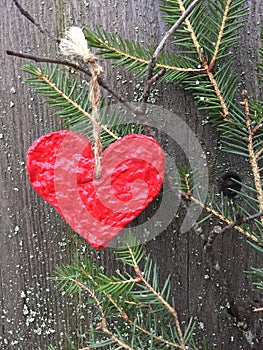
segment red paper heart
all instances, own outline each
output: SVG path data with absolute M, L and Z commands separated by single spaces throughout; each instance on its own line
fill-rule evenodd
M 57 210 L 73 229 L 82 236 L 95 248 L 105 248 L 112 239 L 130 222 L 143 211 L 154 198 L 158 195 L 163 181 L 165 162 L 165 155 L 158 143 L 153 139 L 144 135 L 130 134 L 116 141 L 104 150 L 101 161 L 102 175 L 100 179 L 94 179 L 94 157 L 91 143 L 81 135 L 65 130 L 60 130 L 43 136 L 34 142 L 28 150 L 27 159 L 27 170 L 29 174 L 31 184 L 35 191 Z

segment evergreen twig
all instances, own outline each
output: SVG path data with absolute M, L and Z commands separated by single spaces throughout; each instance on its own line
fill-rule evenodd
M 253 142 L 253 130 L 251 124 L 250 110 L 249 108 L 247 91 L 243 90 L 242 94 L 243 100 L 242 104 L 243 104 L 245 110 L 246 128 L 247 126 L 248 137 L 247 146 L 250 158 L 250 161 L 253 174 L 255 187 L 257 191 L 257 196 L 258 200 L 259 210 L 261 213 L 263 210 L 263 192 L 258 163 L 256 154 L 255 154 Z M 261 222 L 263 225 L 263 217 L 261 217 Z
M 190 20 L 186 17 L 185 21 L 197 53 L 203 67 L 206 73 L 208 78 L 214 89 L 216 95 L 221 105 L 222 109 L 222 118 L 230 118 L 229 113 L 227 105 L 212 71 L 212 68 L 215 62 L 218 51 L 221 41 L 223 33 L 224 26 L 228 10 L 229 10 L 229 5 L 232 0 L 227 0 L 227 4 L 225 9 L 225 13 L 222 22 L 221 29 L 219 33 L 217 42 L 212 60 L 210 63 L 208 63 L 204 53 L 199 42 L 196 34 Z M 183 13 L 186 11 L 182 0 L 177 0 L 181 11 Z
M 152 292 L 168 310 L 174 318 L 175 320 L 177 330 L 180 340 L 181 345 L 183 350 L 186 350 L 184 339 L 179 320 L 177 312 L 170 304 L 166 302 L 163 298 L 147 281 L 143 276 L 143 275 L 134 257 L 131 247 L 127 246 L 129 250 L 134 263 L 134 268 L 135 272 L 138 277 L 145 285 L 148 289 L 148 290 Z
M 232 227 L 245 236 L 250 240 L 256 243 L 261 246 L 263 246 L 262 245 L 258 238 L 244 229 L 240 226 L 235 223 L 234 225 L 234 221 L 228 219 L 223 215 L 214 209 L 206 205 L 196 198 L 191 195 L 190 196 L 188 192 L 180 191 L 179 191 L 182 196 L 187 199 L 191 201 L 195 204 L 201 207 L 207 212 L 218 218 L 220 220 L 228 224 L 228 225 L 232 225 L 234 226 Z
M 230 9 L 230 5 L 232 1 L 233 0 L 227 0 L 224 12 L 220 29 L 215 47 L 213 56 L 210 62 L 209 66 L 209 70 L 212 70 L 213 66 L 214 67 L 218 54 L 224 32 L 227 18 L 228 18 L 228 14 Z
M 121 341 L 114 333 L 110 331 L 107 325 L 107 320 L 102 306 L 100 301 L 97 297 L 94 291 L 76 279 L 68 279 L 77 285 L 82 289 L 86 290 L 91 296 L 95 301 L 98 308 L 100 312 L 101 318 L 102 319 L 100 323 L 98 323 L 96 328 L 97 330 L 101 329 L 104 333 L 108 335 L 119 345 L 128 350 L 135 350 L 132 348 L 127 344 Z
M 144 277 L 138 265 L 138 261 L 135 256 L 131 246 L 127 243 L 127 248 L 133 262 L 133 267 L 135 271 L 137 277 L 131 280 L 132 279 L 122 281 L 128 283 L 138 283 L 142 282 L 146 286 L 148 290 L 156 296 L 156 297 L 173 316 L 175 320 L 177 329 L 181 344 L 177 344 L 164 338 L 154 334 L 141 326 L 136 322 L 130 319 L 128 315 L 123 308 L 124 307 L 119 306 L 115 299 L 110 294 L 105 291 L 100 289 L 101 285 L 96 281 L 96 277 L 82 267 L 81 272 L 91 283 L 92 287 L 88 286 L 82 282 L 77 278 L 69 277 L 69 278 L 65 275 L 60 277 L 61 280 L 65 279 L 69 282 L 72 282 L 83 290 L 87 291 L 94 300 L 99 309 L 102 321 L 97 325 L 96 329 L 101 329 L 104 333 L 109 335 L 114 341 L 120 345 L 121 340 L 113 333 L 108 329 L 107 324 L 107 318 L 104 311 L 100 298 L 95 294 L 99 291 L 103 296 L 104 301 L 105 298 L 113 305 L 118 312 L 120 317 L 126 322 L 135 328 L 151 338 L 153 338 L 159 342 L 176 349 L 186 350 L 184 339 L 180 326 L 177 313 L 175 309 L 163 299 L 163 298 L 147 281 Z M 114 281 L 110 281 L 109 283 L 114 285 Z M 129 301 L 126 302 L 130 305 Z M 135 350 L 131 348 L 127 349 Z
M 69 103 L 73 106 L 82 114 L 86 116 L 92 121 L 93 121 L 93 116 L 86 111 L 79 105 L 75 102 L 69 97 L 65 94 L 54 84 L 50 81 L 48 76 L 44 76 L 40 70 L 36 69 L 36 71 L 35 71 L 38 76 L 39 80 L 41 80 L 45 82 L 55 91 Z M 116 135 L 104 125 L 101 125 L 101 128 L 106 132 L 112 137 L 115 139 L 118 139 L 118 136 Z

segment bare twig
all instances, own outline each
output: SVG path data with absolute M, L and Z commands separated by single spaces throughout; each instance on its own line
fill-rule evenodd
M 39 57 L 20 53 L 9 50 L 7 50 L 7 54 L 27 59 L 33 60 L 36 62 L 44 62 L 58 64 L 67 66 L 75 69 L 81 71 L 91 77 L 91 72 L 87 69 L 84 68 L 77 64 L 72 63 L 67 61 L 47 58 L 43 57 Z M 55 42 L 60 43 L 60 39 L 55 37 L 46 29 L 41 26 L 21 5 L 17 0 L 13 0 L 13 1 L 19 10 L 22 15 L 24 16 L 32 23 L 37 27 L 40 32 L 46 35 Z M 131 108 L 128 102 L 114 89 L 110 87 L 108 83 L 100 77 L 98 77 L 98 84 L 106 90 L 115 98 L 120 102 L 124 104 L 130 111 Z
M 215 226 L 209 234 L 205 242 L 204 247 L 204 251 L 206 252 L 210 252 L 212 249 L 212 245 L 216 237 L 217 237 L 221 230 L 221 227 L 219 226 Z
M 261 308 L 256 308 L 252 311 L 257 312 L 263 312 L 263 307 L 259 307 Z
M 21 14 L 37 27 L 40 32 L 46 35 L 58 43 L 60 42 L 60 39 L 55 37 L 55 36 L 51 34 L 48 30 L 44 28 L 37 22 L 36 21 L 21 5 L 17 0 L 13 0 L 14 3 L 17 7 Z
M 5 52 L 9 55 L 22 58 L 28 59 L 37 62 L 50 63 L 62 65 L 67 66 L 74 69 L 82 72 L 91 77 L 91 72 L 87 69 L 78 64 L 70 62 L 66 60 L 55 59 L 43 57 L 36 56 L 28 54 L 17 52 L 11 50 L 8 50 Z M 128 103 L 117 91 L 110 87 L 108 83 L 103 79 L 100 76 L 98 79 L 100 86 L 106 90 L 114 97 L 120 102 L 125 104 L 129 109 L 131 108 Z
M 148 75 L 146 81 L 142 98 L 143 103 L 147 103 L 150 93 L 151 89 L 153 84 L 159 80 L 166 72 L 166 70 L 164 69 L 162 69 L 153 76 L 152 77 L 153 72 L 151 69 L 148 73 Z
M 147 76 L 146 79 L 145 86 L 142 99 L 143 103 L 146 103 L 150 94 L 150 91 L 152 87 L 153 83 L 160 79 L 165 73 L 165 68 L 164 68 L 158 73 L 153 77 L 154 68 L 156 67 L 157 60 L 161 53 L 166 43 L 184 21 L 187 17 L 192 11 L 202 0 L 194 0 L 190 5 L 172 27 L 167 31 L 157 47 L 151 58 L 151 59 L 148 64 Z
M 156 62 L 156 61 L 160 55 L 167 41 L 175 32 L 193 10 L 202 0 L 194 0 L 190 5 L 183 13 L 181 16 L 177 21 L 166 33 L 163 38 L 160 42 L 155 51 L 152 57 L 151 62 Z

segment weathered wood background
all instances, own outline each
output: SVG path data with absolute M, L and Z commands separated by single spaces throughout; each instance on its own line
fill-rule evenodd
M 42 98 L 31 91 L 29 85 L 22 83 L 26 76 L 19 68 L 27 62 L 5 55 L 6 48 L 42 56 L 57 57 L 57 45 L 44 35 L 21 14 L 11 0 L 1 0 L 0 33 L 1 54 L 0 58 L 1 174 L 1 192 L 0 301 L 0 349 L 12 350 L 46 348 L 50 343 L 60 349 L 64 331 L 71 334 L 80 347 L 85 344 L 81 339 L 82 325 L 79 320 L 83 312 L 80 299 L 66 297 L 54 288 L 54 282 L 47 278 L 53 276 L 55 265 L 70 262 L 76 250 L 85 247 L 84 243 L 68 230 L 67 226 L 57 214 L 30 187 L 25 169 L 26 152 L 32 141 L 45 133 L 59 129 L 60 122 L 42 102 Z M 206 336 L 209 342 L 221 350 L 236 349 L 251 349 L 244 335 L 236 325 L 236 320 L 231 314 L 235 305 L 241 318 L 246 317 L 251 332 L 261 345 L 255 343 L 253 350 L 262 347 L 262 315 L 253 313 L 252 308 L 259 305 L 260 295 L 252 289 L 252 284 L 242 272 L 262 263 L 242 237 L 235 233 L 218 238 L 213 247 L 217 259 L 221 267 L 220 273 L 215 270 L 209 256 L 203 252 L 202 241 L 192 232 L 179 236 L 176 220 L 163 234 L 147 244 L 147 248 L 159 265 L 161 278 L 165 279 L 168 274 L 172 274 L 172 290 L 182 321 L 196 315 L 198 337 Z M 92 29 L 97 25 L 110 31 L 153 44 L 158 43 L 165 29 L 156 0 L 132 0 L 128 1 L 84 0 L 21 0 L 21 4 L 35 19 L 56 36 L 60 36 L 69 25 L 87 26 Z M 175 86 L 164 86 L 159 92 L 158 104 L 181 114 L 203 141 L 208 156 L 211 185 L 229 168 L 239 171 L 246 181 L 252 180 L 247 165 L 232 157 L 220 154 L 217 148 L 218 135 L 213 127 L 201 124 L 201 117 L 194 106 L 191 96 L 183 93 Z M 236 52 L 240 79 L 240 88 L 246 87 L 251 95 L 261 93 L 256 78 L 256 67 L 257 49 L 260 45 L 260 27 L 263 17 L 263 1 L 248 0 L 249 12 L 248 22 L 243 30 Z M 132 80 L 132 75 L 125 75 L 121 69 L 113 69 L 108 62 L 102 62 L 105 67 L 105 79 L 117 89 L 128 94 L 131 101 L 137 80 L 124 85 L 120 82 L 126 78 Z M 112 250 L 93 254 L 94 260 L 114 271 L 117 267 L 112 258 Z M 117 79 L 117 75 L 121 75 L 123 79 Z

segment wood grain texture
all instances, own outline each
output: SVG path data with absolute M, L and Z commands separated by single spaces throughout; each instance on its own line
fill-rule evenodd
M 43 350 L 51 343 L 61 350 L 61 331 L 72 335 L 79 347 L 85 344 L 80 338 L 86 326 L 80 322 L 81 315 L 88 312 L 81 307 L 81 297 L 69 298 L 54 289 L 54 282 L 47 278 L 53 276 L 55 265 L 70 262 L 77 249 L 82 251 L 89 250 L 46 203 L 34 193 L 29 184 L 25 169 L 25 159 L 28 146 L 40 135 L 61 128 L 60 122 L 42 102 L 42 98 L 31 91 L 29 85 L 22 83 L 26 76 L 19 68 L 27 61 L 5 56 L 5 50 L 10 49 L 57 58 L 57 46 L 22 16 L 11 0 L 1 0 L 0 41 L 1 53 L 0 60 L 1 188 L 0 194 L 1 206 L 0 287 L 0 349 L 35 349 L 39 346 Z M 252 288 L 251 283 L 242 272 L 262 263 L 240 235 L 227 233 L 215 242 L 213 249 L 221 270 L 217 271 L 210 256 L 204 253 L 201 239 L 192 231 L 182 235 L 178 231 L 180 224 L 176 218 L 165 232 L 145 246 L 160 267 L 160 277 L 163 282 L 170 273 L 172 277 L 172 290 L 181 319 L 185 321 L 196 315 L 198 337 L 206 336 L 209 342 L 221 350 L 250 348 L 242 332 L 237 328 L 235 319 L 230 315 L 229 304 L 235 302 L 242 315 L 247 318 L 251 331 L 262 342 L 262 323 L 252 311 L 260 297 Z M 29 1 L 21 0 L 21 4 L 35 19 L 56 36 L 60 36 L 66 27 L 74 24 L 94 29 L 96 25 L 109 31 L 156 46 L 166 29 L 158 8 L 158 0 L 107 1 L 103 0 L 61 0 Z M 179 114 L 199 136 L 207 153 L 211 184 L 215 183 L 219 175 L 230 168 L 238 171 L 248 181 L 252 180 L 249 167 L 235 157 L 223 155 L 218 150 L 218 136 L 213 126 L 200 124 L 202 117 L 195 107 L 191 96 L 180 91 L 178 86 L 162 84 L 159 89 L 157 103 Z M 261 1 L 248 0 L 249 20 L 242 32 L 240 44 L 236 50 L 240 80 L 240 88 L 246 87 L 250 94 L 260 94 L 260 88 L 256 80 L 256 66 L 257 48 L 260 44 L 259 36 L 263 15 L 263 5 Z M 134 90 L 138 92 L 137 84 L 142 83 L 120 68 L 112 67 L 109 62 L 103 62 L 105 79 L 130 100 L 134 99 Z M 113 272 L 119 267 L 114 261 L 112 249 L 100 253 L 89 251 L 95 261 Z M 261 345 L 257 344 L 252 349 L 259 349 Z

